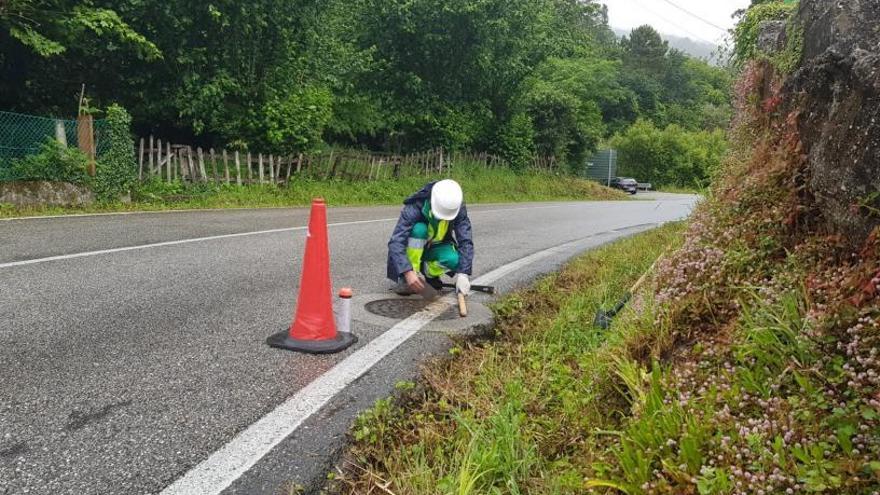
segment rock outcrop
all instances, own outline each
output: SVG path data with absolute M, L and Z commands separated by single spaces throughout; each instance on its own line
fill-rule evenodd
M 787 40 L 787 25 L 785 21 L 765 21 L 760 26 L 760 33 L 757 42 L 757 48 L 764 53 L 774 53 L 784 50 Z
M 784 95 L 790 106 L 799 112 L 798 128 L 807 158 L 809 173 L 809 187 L 829 231 L 841 235 L 855 245 L 859 245 L 872 230 L 880 224 L 880 0 L 802 0 L 797 18 L 804 28 L 804 48 L 802 66 L 785 84 Z

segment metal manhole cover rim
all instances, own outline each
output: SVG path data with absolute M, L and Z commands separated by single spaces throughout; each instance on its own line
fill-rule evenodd
M 405 319 L 424 309 L 431 303 L 422 299 L 388 298 L 367 302 L 363 308 L 369 313 L 377 316 L 394 319 Z M 459 318 L 457 311 L 452 306 L 436 317 L 437 320 L 450 320 Z

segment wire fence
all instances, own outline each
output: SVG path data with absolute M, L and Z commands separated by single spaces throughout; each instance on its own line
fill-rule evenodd
M 367 181 L 451 173 L 457 163 L 470 163 L 488 169 L 509 166 L 500 157 L 485 153 L 449 152 L 439 148 L 418 153 L 396 154 L 345 150 L 281 156 L 256 152 L 204 149 L 182 144 L 173 144 L 152 137 L 140 139 L 136 147 L 139 180 L 232 183 L 240 184 L 255 183 L 284 184 L 297 177 Z M 89 116 L 75 120 L 37 116 L 0 111 L 0 177 L 6 177 L 15 160 L 40 153 L 48 141 L 56 141 L 66 146 L 83 150 L 93 160 L 100 157 L 110 147 L 109 126 L 105 119 L 93 120 Z M 555 172 L 560 166 L 553 157 L 534 157 L 528 167 L 532 170 Z
M 83 135 L 77 120 L 43 117 L 10 112 L 0 111 L 0 167 L 7 166 L 14 160 L 38 153 L 46 142 L 51 139 L 55 140 L 72 147 L 78 147 L 79 136 Z M 101 156 L 109 145 L 109 140 L 105 138 L 108 128 L 106 119 L 95 119 L 93 122 L 95 150 L 97 156 Z

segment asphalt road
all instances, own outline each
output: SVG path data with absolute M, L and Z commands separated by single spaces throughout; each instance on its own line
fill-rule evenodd
M 344 354 L 317 357 L 268 349 L 264 338 L 289 324 L 296 297 L 308 209 L 265 209 L 139 214 L 0 221 L 0 494 L 129 494 L 158 493 L 257 420 L 387 328 L 361 323 L 354 325 L 361 342 Z M 475 234 L 477 275 L 534 253 L 603 232 L 680 219 L 687 215 L 697 198 L 691 196 L 659 195 L 648 201 L 499 205 L 478 205 L 470 208 Z M 338 446 L 350 418 L 402 377 L 410 376 L 424 357 L 443 345 L 433 336 L 423 336 L 393 352 L 357 384 L 359 392 L 342 396 L 302 429 L 302 438 L 288 439 L 228 489 L 229 493 L 276 493 L 280 484 L 324 469 L 301 452 Z M 386 244 L 399 207 L 331 209 L 329 213 L 333 287 L 352 286 L 358 294 L 386 292 L 389 283 L 384 280 Z M 509 289 L 553 268 L 577 252 L 573 249 L 505 277 L 498 285 Z

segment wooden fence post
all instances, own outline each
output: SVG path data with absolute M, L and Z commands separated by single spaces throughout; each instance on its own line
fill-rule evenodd
M 341 171 L 339 167 L 341 161 L 342 161 L 343 157 L 341 154 L 337 154 L 335 158 L 331 157 L 330 163 L 331 169 L 331 173 L 330 171 L 331 178 L 335 178 L 340 177 L 341 179 Z
M 263 157 L 262 153 L 258 153 L 258 170 L 259 182 L 260 184 L 264 183 L 263 159 Z
M 172 161 L 173 157 L 172 152 L 172 147 L 170 141 L 166 143 L 167 148 L 166 161 L 166 177 L 169 182 L 173 181 L 172 170 Z
M 189 178 L 191 182 L 195 182 L 197 174 L 196 170 L 196 166 L 194 162 L 193 157 L 192 148 L 189 146 L 187 146 L 187 162 L 188 166 Z
M 139 180 L 143 182 L 143 176 L 144 154 L 144 139 L 145 138 L 141 137 L 139 147 Z
M 186 181 L 188 176 L 187 171 L 186 148 L 182 146 L 177 149 L 179 160 L 179 177 L 182 182 Z
M 161 139 L 158 139 L 156 148 L 157 152 L 156 169 L 149 172 L 153 175 L 158 175 L 161 181 L 162 169 L 162 157 L 163 147 Z
M 93 177 L 95 176 L 96 168 L 95 160 L 96 156 L 93 119 L 92 115 L 79 115 L 77 118 L 77 136 L 79 149 L 85 153 L 89 159 L 88 166 L 88 174 Z
M 198 146 L 197 151 L 199 168 L 199 172 L 201 176 L 200 179 L 201 182 L 207 182 L 208 179 L 204 162 L 203 152 L 201 148 Z
M 215 152 L 213 148 L 210 148 L 209 153 L 211 164 L 212 178 L 215 183 L 219 183 L 216 162 Z
M 292 156 L 288 156 L 288 165 L 286 173 L 285 184 L 288 185 L 290 180 L 291 172 L 293 165 L 293 161 Z
M 329 178 L 331 177 L 331 173 L 335 172 L 334 159 L 334 152 L 332 151 L 331 150 L 327 164 L 325 178 Z
M 149 146 L 148 165 L 148 169 L 151 173 L 154 168 L 154 160 L 153 156 L 154 146 L 154 139 L 153 135 L 149 135 Z
M 174 171 L 181 182 L 185 182 L 187 177 L 186 168 L 186 149 L 181 144 L 176 150 L 178 158 L 178 163 L 179 169 Z
M 175 172 L 181 181 L 185 182 L 187 177 L 186 168 L 186 149 L 181 144 L 177 150 L 177 154 L 179 159 L 178 162 L 179 170 L 176 170 Z
M 178 146 L 174 152 L 176 160 L 173 166 L 172 173 L 173 171 L 173 178 L 176 180 L 184 181 L 184 172 L 183 153 L 183 149 Z
M 158 176 L 161 182 L 162 170 L 162 164 L 163 166 L 162 157 L 163 147 L 161 139 L 158 139 L 156 145 L 156 152 L 155 169 L 149 169 L 149 176 Z
M 269 172 L 268 175 L 270 179 L 269 183 L 274 184 L 275 182 L 275 170 L 274 155 L 270 153 L 268 161 Z
M 224 147 L 222 154 L 223 157 L 224 171 L 225 182 L 228 186 L 230 183 L 230 175 L 228 161 L 228 156 L 227 151 Z
M 236 182 L 238 186 L 242 186 L 242 176 L 240 164 L 240 158 L 238 149 L 236 150 L 234 156 L 235 163 L 236 169 Z
M 191 148 L 187 146 L 179 151 L 182 153 L 181 168 L 181 178 L 183 182 L 192 180 L 191 153 L 190 154 Z

